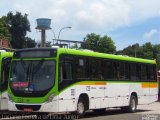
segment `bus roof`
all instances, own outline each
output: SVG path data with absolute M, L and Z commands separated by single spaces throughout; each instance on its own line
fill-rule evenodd
M 0 56 L 3 57 L 12 57 L 13 56 L 13 52 L 9 52 L 3 51 L 4 52 L 0 52 Z
M 77 49 L 61 48 L 28 48 L 24 49 L 20 49 L 15 51 L 15 52 L 28 51 L 33 51 L 37 50 L 35 51 L 41 50 L 39 51 L 48 50 L 57 50 L 59 55 L 62 54 L 69 54 L 83 56 L 95 57 L 100 58 L 105 58 L 113 60 L 120 60 L 125 61 L 136 62 L 143 63 L 156 64 L 156 61 L 154 60 L 145 59 L 132 57 L 120 55 L 109 54 L 96 52 L 90 50 L 82 49 Z
M 120 55 L 109 54 L 96 52 L 89 50 L 82 49 L 78 50 L 74 49 L 62 48 L 58 48 L 58 53 L 61 54 L 70 54 L 74 55 L 87 56 L 101 58 L 105 58 L 115 60 L 129 61 L 134 62 L 147 63 L 152 64 L 156 64 L 156 61 L 154 60 L 145 59 L 132 57 Z

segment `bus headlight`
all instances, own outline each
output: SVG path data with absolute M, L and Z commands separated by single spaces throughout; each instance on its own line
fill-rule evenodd
M 9 93 L 8 96 L 8 100 L 12 102 L 13 100 L 11 96 L 10 95 Z
M 55 96 L 55 93 L 54 93 L 49 96 L 47 101 L 49 102 L 53 102 L 52 101 Z

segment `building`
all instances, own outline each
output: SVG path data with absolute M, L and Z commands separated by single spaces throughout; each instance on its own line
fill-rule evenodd
M 0 47 L 3 48 L 9 48 L 10 44 L 9 40 L 4 38 L 0 39 Z

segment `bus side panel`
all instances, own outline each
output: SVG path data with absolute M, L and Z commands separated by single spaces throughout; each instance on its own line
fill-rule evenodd
M 138 99 L 138 104 L 146 104 L 150 103 L 149 100 L 149 89 L 146 85 L 146 83 L 132 83 L 130 87 L 130 93 L 135 92 L 137 93 Z
M 54 97 L 54 98 L 52 102 L 49 102 L 43 103 L 41 108 L 40 111 L 45 112 L 58 112 L 58 96 Z
M 109 106 L 107 105 L 109 104 L 105 103 L 104 98 L 104 84 L 100 85 L 98 85 L 84 86 L 86 90 L 87 94 L 88 92 L 90 103 L 90 107 L 88 108 L 92 109 L 94 109 L 105 108 Z
M 158 84 L 156 83 L 150 83 L 150 89 L 149 87 L 150 97 L 150 103 L 154 102 L 158 100 Z
M 71 87 L 65 90 L 59 94 L 58 99 L 58 106 L 59 110 L 57 111 L 62 112 L 75 111 L 76 109 L 76 90 L 74 86 L 72 87 Z
M 7 110 L 8 108 L 8 92 L 6 91 L 2 93 L 1 96 L 1 101 L 0 99 L 1 103 L 0 102 L 1 105 L 0 106 L 1 108 L 0 109 L 3 110 Z
M 109 102 L 109 107 L 113 107 L 124 106 L 127 104 L 128 106 L 128 102 L 126 98 L 128 96 L 129 92 L 129 88 L 128 84 L 122 83 L 109 83 L 106 91 L 105 95 L 108 96 Z

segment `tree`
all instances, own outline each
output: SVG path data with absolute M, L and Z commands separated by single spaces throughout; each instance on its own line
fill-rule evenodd
M 30 32 L 30 24 L 27 17 L 29 15 L 25 14 L 23 16 L 20 12 L 16 12 L 15 16 L 12 12 L 9 12 L 7 15 L 7 21 L 9 28 L 9 30 L 11 34 L 11 44 L 13 48 L 19 49 L 25 47 L 26 43 L 25 38 L 27 31 Z
M 46 47 L 52 47 L 52 43 L 50 41 L 46 41 Z
M 84 39 L 84 43 L 82 43 L 81 47 L 84 49 L 88 49 L 99 52 L 108 53 L 113 53 L 111 54 L 115 53 L 116 49 L 116 48 L 113 41 L 112 41 L 111 37 L 109 37 L 106 35 L 102 37 L 101 36 L 94 33 L 90 33 L 92 34 L 88 34 Z
M 26 37 L 25 36 L 25 41 L 26 43 L 25 47 L 28 48 L 32 48 L 36 47 L 36 43 L 35 40 L 30 39 L 32 38 Z
M 74 49 L 76 49 L 80 47 L 77 45 L 79 44 L 75 43 L 69 48 Z
M 131 45 L 127 47 L 120 51 L 117 51 L 117 54 L 126 55 L 133 57 L 135 57 L 147 59 L 153 59 L 151 60 L 155 59 L 157 62 L 157 66 L 159 70 L 160 68 L 160 45 L 153 45 L 149 42 L 146 43 L 141 46 L 137 43 L 133 45 Z
M 4 16 L 0 18 L 0 38 L 8 38 L 6 39 L 10 40 L 10 36 L 11 38 L 9 31 L 6 20 L 7 18 Z
M 131 57 L 143 57 L 143 50 L 141 46 L 137 43 L 136 44 L 130 45 L 122 50 L 117 52 L 117 54 L 130 56 Z
M 143 55 L 144 53 L 143 58 L 148 59 L 153 59 L 153 47 L 151 43 L 149 42 L 145 43 L 142 47 L 143 47 Z
M 154 45 L 153 48 L 153 58 L 156 59 L 158 71 L 160 68 L 160 44 L 158 45 Z

